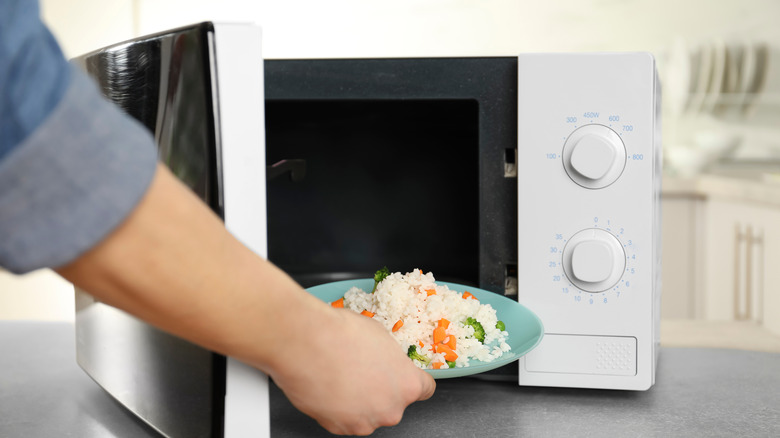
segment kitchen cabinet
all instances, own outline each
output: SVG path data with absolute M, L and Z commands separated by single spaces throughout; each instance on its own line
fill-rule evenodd
M 701 249 L 703 241 L 703 218 L 704 198 L 693 194 L 666 194 L 662 200 L 662 261 L 663 265 L 662 278 L 662 300 L 661 319 L 690 319 L 703 317 L 701 290 Z
M 758 174 L 739 177 L 716 175 L 701 175 L 694 178 L 665 177 L 662 196 L 663 276 L 662 319 L 690 319 L 717 322 L 735 321 L 751 325 L 775 335 L 780 335 L 780 186 L 763 182 Z
M 703 267 L 704 271 L 703 300 L 704 318 L 711 320 L 735 320 L 752 321 L 776 334 L 780 334 L 780 207 L 769 204 L 753 203 L 737 199 L 713 196 L 706 201 L 704 212 Z
M 763 293 L 762 298 L 762 314 L 761 325 L 774 334 L 780 336 L 780 210 L 775 210 L 768 214 L 770 222 L 765 230 L 763 246 L 765 260 L 764 265 L 763 279 L 761 284 Z

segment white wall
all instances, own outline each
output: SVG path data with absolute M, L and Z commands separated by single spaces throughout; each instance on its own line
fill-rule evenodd
M 68 1 L 58 0 L 39 0 L 43 20 L 47 23 L 62 47 L 66 57 L 71 58 L 91 51 L 104 46 L 132 38 L 135 34 L 136 1 L 132 0 L 72 0 Z
M 264 55 L 271 58 L 310 57 L 476 56 L 505 55 L 537 51 L 610 50 L 663 50 L 677 37 L 699 39 L 714 36 L 730 37 L 750 35 L 778 39 L 780 35 L 776 21 L 780 13 L 780 2 L 769 0 L 561 0 L 557 1 L 463 0 L 405 0 L 387 1 L 365 0 L 289 0 L 285 1 L 255 0 L 138 0 L 139 32 L 146 33 L 201 20 L 214 19 L 259 22 L 264 28 Z

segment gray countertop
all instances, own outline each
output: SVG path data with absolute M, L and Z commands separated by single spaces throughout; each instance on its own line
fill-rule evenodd
M 520 387 L 513 383 L 467 378 L 438 381 L 438 388 L 432 399 L 410 406 L 399 426 L 380 429 L 374 437 L 450 436 L 455 437 L 568 437 L 572 436 L 615 437 L 721 436 L 780 437 L 780 354 L 718 349 L 663 348 L 661 352 L 656 386 L 645 392 Z M 156 432 L 126 411 L 100 388 L 76 365 L 73 326 L 66 323 L 0 322 L 0 437 L 159 437 Z M 329 436 L 316 423 L 293 408 L 278 388 L 272 385 L 271 400 L 272 437 Z

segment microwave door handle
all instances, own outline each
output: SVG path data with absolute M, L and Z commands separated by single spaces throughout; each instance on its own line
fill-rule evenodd
M 266 167 L 266 180 L 269 181 L 274 179 L 288 172 L 290 173 L 290 180 L 294 182 L 299 182 L 305 177 L 306 171 L 306 161 L 302 159 L 284 159 Z

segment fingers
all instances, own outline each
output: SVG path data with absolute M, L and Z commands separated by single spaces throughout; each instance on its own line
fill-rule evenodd
M 395 406 L 384 409 L 380 412 L 374 412 L 370 415 L 357 416 L 353 415 L 348 418 L 336 419 L 328 417 L 319 419 L 316 419 L 318 423 L 332 434 L 337 435 L 367 436 L 372 434 L 381 427 L 388 427 L 397 425 L 401 422 L 406 405 L 402 406 Z
M 317 420 L 321 425 L 330 432 L 337 435 L 348 435 L 365 436 L 371 434 L 381 427 L 395 426 L 401 422 L 405 410 L 412 402 L 427 400 L 432 396 L 436 388 L 436 383 L 432 376 L 423 370 L 414 367 L 414 374 L 417 378 L 418 386 L 413 383 L 414 379 L 408 379 L 406 385 L 410 392 L 414 392 L 404 402 L 402 397 L 395 403 L 378 409 L 367 415 L 353 416 L 340 421 L 329 418 Z
M 315 367 L 330 379 L 315 378 L 312 374 L 310 365 L 302 366 L 296 361 L 285 366 L 273 376 L 275 381 L 297 408 L 313 418 L 328 431 L 335 434 L 369 435 L 378 428 L 399 424 L 407 406 L 416 401 L 429 399 L 435 391 L 436 384 L 431 375 L 415 366 L 397 342 L 380 323 L 348 311 L 323 312 L 328 319 L 318 324 L 321 329 L 307 334 L 301 338 L 307 342 L 303 353 L 294 350 L 292 355 L 307 354 L 316 361 Z M 353 345 L 361 345 L 361 349 L 355 350 Z M 332 343 L 335 338 L 339 339 L 339 343 Z
M 370 426 L 367 422 L 363 421 L 352 424 L 340 424 L 327 421 L 318 421 L 318 423 L 329 432 L 334 435 L 366 436 L 370 435 L 380 426 Z

